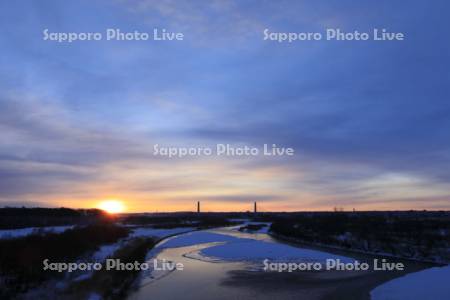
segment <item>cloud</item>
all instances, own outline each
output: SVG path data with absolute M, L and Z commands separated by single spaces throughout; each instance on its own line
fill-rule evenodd
M 236 2 L 225 0 L 215 0 L 201 3 L 183 0 L 179 1 L 169 0 L 153 1 L 155 0 L 136 0 L 132 1 L 119 1 L 120 4 L 128 8 L 129 11 L 143 18 L 148 25 L 158 27 L 162 26 L 168 30 L 179 31 L 183 32 L 189 41 L 195 43 L 200 43 L 204 45 L 210 43 L 216 44 L 217 41 L 229 40 L 231 36 L 243 40 L 250 36 L 254 36 L 254 32 L 260 32 L 263 28 L 263 24 L 256 16 L 252 15 L 252 9 Z
M 0 145 L 0 193 L 9 199 L 40 201 L 47 197 L 85 199 L 109 193 L 126 194 L 134 198 L 174 201 L 191 197 L 231 203 L 239 202 L 243 196 L 250 201 L 266 201 L 282 207 L 327 207 L 336 203 L 354 205 L 397 204 L 419 206 L 415 198 L 429 199 L 429 206 L 442 207 L 450 179 L 449 102 L 448 69 L 450 42 L 440 37 L 447 35 L 448 21 L 440 15 L 449 4 L 413 1 L 407 5 L 383 1 L 377 3 L 342 1 L 329 4 L 301 1 L 212 1 L 208 2 L 135 0 L 110 3 L 82 1 L 68 6 L 42 0 L 29 11 L 19 2 L 4 8 L 13 16 L 25 11 L 24 23 L 9 17 L 2 22 L 4 34 L 0 38 L 5 50 L 1 59 L 0 124 L 2 138 Z M 155 27 L 186 31 L 187 41 L 182 43 L 82 43 L 67 45 L 46 43 L 39 38 L 41 26 L 63 31 L 101 30 L 113 26 L 129 30 L 146 30 Z M 170 145 L 212 145 L 219 143 L 244 144 L 260 147 L 265 143 L 294 148 L 297 154 L 292 158 L 197 158 L 170 160 L 151 155 L 154 143 Z M 263 42 L 261 34 L 263 28 L 284 31 L 301 31 L 322 30 L 328 26 L 338 26 L 344 30 L 371 30 L 374 26 L 404 32 L 408 38 L 402 43 L 352 42 L 329 42 L 285 44 Z M 54 13 L 47 15 L 50 4 Z M 412 180 L 406 184 L 398 178 Z

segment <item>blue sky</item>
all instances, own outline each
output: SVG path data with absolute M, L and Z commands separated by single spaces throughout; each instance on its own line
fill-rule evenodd
M 192 210 L 197 199 L 204 201 L 207 209 L 216 210 L 246 209 L 256 199 L 265 210 L 324 210 L 339 206 L 349 209 L 450 209 L 450 103 L 450 57 L 449 22 L 445 12 L 450 8 L 446 1 L 395 3 L 391 1 L 199 1 L 138 0 L 134 1 L 5 1 L 0 4 L 0 131 L 0 205 L 38 205 L 90 207 L 103 199 L 118 198 L 126 202 L 129 211 Z M 155 143 L 170 146 L 212 146 L 218 143 L 259 147 L 265 143 L 295 148 L 295 157 L 196 157 L 169 159 L 151 155 Z M 288 44 L 262 40 L 265 27 L 275 32 L 323 31 L 327 28 L 340 28 L 345 31 L 370 31 L 378 27 L 405 34 L 405 41 L 303 41 Z M 155 27 L 184 33 L 184 41 L 91 41 L 68 43 L 44 42 L 42 31 L 47 28 L 53 32 L 103 32 L 108 28 L 152 32 Z

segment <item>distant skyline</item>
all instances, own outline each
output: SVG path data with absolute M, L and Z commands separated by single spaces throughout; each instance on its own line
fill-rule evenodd
M 98 207 L 104 200 L 119 199 L 127 212 L 195 211 L 197 201 L 201 201 L 203 211 L 251 211 L 255 200 L 262 211 L 332 210 L 334 206 L 350 210 L 426 209 L 431 210 L 450 209 L 450 22 L 445 13 L 450 9 L 448 1 L 411 1 L 400 3 L 389 1 L 276 1 L 198 1 L 176 0 L 42 1 L 3 1 L 0 5 L 0 131 L 0 206 L 42 206 L 83 208 Z M 261 148 L 265 144 L 293 148 L 296 155 L 277 157 L 249 156 L 245 157 L 207 156 L 170 158 L 153 155 L 154 144 L 170 147 L 215 147 L 217 143 Z M 263 40 L 265 28 L 275 32 L 322 32 L 328 28 L 366 32 L 377 28 L 406 34 L 404 41 L 300 41 L 289 43 Z M 154 29 L 183 33 L 183 41 L 82 41 L 63 43 L 43 40 L 43 32 L 104 32 L 108 28 L 152 33 Z

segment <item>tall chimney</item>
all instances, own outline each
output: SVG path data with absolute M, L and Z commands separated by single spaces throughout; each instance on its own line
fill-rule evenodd
M 255 200 L 254 205 L 254 212 L 256 215 L 257 211 L 257 203 Z
M 197 213 L 200 213 L 200 201 L 198 201 L 197 204 Z

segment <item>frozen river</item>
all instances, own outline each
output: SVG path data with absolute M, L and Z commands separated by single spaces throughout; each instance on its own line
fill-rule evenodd
M 297 247 L 280 242 L 267 235 L 263 229 L 256 233 L 243 233 L 234 228 L 224 228 L 213 230 L 199 231 L 181 234 L 163 241 L 156 246 L 148 255 L 148 259 L 155 258 L 159 261 L 173 262 L 183 264 L 183 270 L 167 271 L 153 271 L 143 275 L 138 289 L 130 295 L 129 299 L 246 299 L 254 296 L 260 299 L 297 299 L 301 297 L 309 299 L 332 299 L 336 297 L 347 297 L 351 295 L 361 299 L 369 299 L 370 291 L 381 283 L 401 275 L 401 273 L 393 274 L 385 274 L 378 272 L 343 272 L 329 271 L 317 272 L 311 271 L 287 273 L 269 272 L 263 270 L 263 260 L 286 262 L 323 262 L 327 259 L 338 259 L 344 262 L 353 262 L 354 258 L 324 251 Z M 416 268 L 421 268 L 420 264 L 413 264 L 409 271 Z

